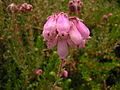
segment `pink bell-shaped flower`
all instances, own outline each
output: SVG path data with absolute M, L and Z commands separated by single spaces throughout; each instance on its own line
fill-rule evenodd
M 90 31 L 89 30 L 85 25 L 85 24 L 82 23 L 80 19 L 76 17 L 76 18 L 73 19 L 73 21 L 77 28 L 83 38 L 83 39 L 87 39 L 92 38 L 88 35 L 90 35 Z
M 78 46 L 81 44 L 83 39 L 80 33 L 77 29 L 75 25 L 73 25 L 75 24 L 71 22 L 71 28 L 69 34 L 72 41 Z
M 70 23 L 66 14 L 62 12 L 58 14 L 57 25 L 56 25 L 58 33 L 58 35 L 66 36 L 70 29 Z
M 61 40 L 59 37 L 57 49 L 58 56 L 59 54 L 60 59 L 66 59 L 66 57 L 68 54 L 68 48 L 67 41 L 65 40 Z
M 44 24 L 43 31 L 43 33 L 42 34 L 45 40 L 49 41 L 53 41 L 57 35 L 56 26 L 56 15 L 55 14 L 51 16 L 47 19 L 49 20 Z

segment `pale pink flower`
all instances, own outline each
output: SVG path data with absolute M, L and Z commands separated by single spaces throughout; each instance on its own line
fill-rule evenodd
M 44 25 L 43 29 L 43 33 L 42 34 L 45 40 L 52 41 L 54 40 L 57 35 L 56 24 L 56 19 L 57 19 L 55 14 L 53 14 L 53 15 L 49 17 L 47 21 Z
M 37 75 L 39 75 L 43 72 L 42 69 L 37 69 L 33 72 Z
M 19 7 L 19 11 L 21 11 L 23 13 L 27 13 L 31 11 L 32 11 L 33 7 L 32 5 L 25 3 L 24 3 Z
M 58 17 L 56 26 L 58 33 L 58 35 L 66 36 L 68 33 L 70 29 L 70 23 L 68 18 L 66 14 L 62 12 L 58 14 Z
M 73 21 L 78 30 L 83 38 L 83 39 L 87 39 L 92 38 L 90 36 L 90 32 L 88 28 L 87 29 L 87 25 L 86 27 L 84 23 L 83 25 L 83 21 L 82 23 L 80 19 L 76 17 L 77 18 L 73 19 Z
M 64 40 L 60 40 L 59 38 L 57 48 L 57 52 L 61 60 L 62 59 L 66 59 L 66 57 L 68 54 L 68 48 L 67 41 L 63 39 Z
M 71 22 L 71 28 L 69 34 L 72 41 L 78 46 L 81 44 L 83 39 L 80 33 L 74 24 L 74 23 Z
M 13 13 L 17 12 L 18 10 L 18 6 L 16 4 L 12 3 L 6 8 Z
M 77 48 L 77 47 L 81 48 L 85 48 L 86 40 L 90 38 L 90 32 L 88 28 L 83 24 L 82 20 L 76 17 L 68 17 L 65 13 L 61 12 L 61 13 L 51 15 L 48 19 L 46 23 L 44 25 L 42 34 L 43 36 L 45 41 L 47 41 L 47 43 L 46 44 L 49 49 L 53 48 L 56 44 L 57 46 L 57 52 L 59 56 L 60 59 L 64 59 L 65 60 L 68 54 L 68 46 L 72 47 L 73 48 Z

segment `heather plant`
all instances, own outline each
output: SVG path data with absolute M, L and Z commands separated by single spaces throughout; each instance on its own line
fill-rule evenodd
M 3 90 L 33 90 L 55 90 L 53 89 L 64 90 L 120 90 L 120 24 L 119 26 L 120 21 L 120 17 L 119 8 L 120 8 L 118 0 L 80 0 L 84 3 L 80 9 L 80 13 L 69 13 L 69 0 L 11 0 L 1 0 L 0 3 L 0 89 Z M 78 19 L 82 19 L 81 22 L 85 24 L 89 29 L 91 38 L 87 39 L 86 43 L 85 48 L 76 48 L 72 49 L 71 47 L 68 48 L 69 52 L 66 57 L 66 60 L 60 60 L 55 47 L 51 49 L 48 48 L 44 39 L 43 34 L 42 36 L 44 26 L 47 21 L 47 17 L 51 16 L 52 13 L 59 13 L 64 12 L 68 14 L 69 20 L 75 25 Z M 26 2 L 29 7 L 29 4 L 31 8 L 23 8 L 27 10 L 25 13 L 19 11 L 20 6 Z M 18 8 L 10 7 L 11 3 L 14 3 Z M 102 16 L 106 15 L 107 17 L 106 19 Z M 59 30 L 57 33 L 58 34 Z

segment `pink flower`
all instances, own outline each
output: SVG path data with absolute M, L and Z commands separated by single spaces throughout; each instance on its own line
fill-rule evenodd
M 43 34 L 44 39 L 49 41 L 53 41 L 57 35 L 56 26 L 56 19 L 57 19 L 55 14 L 53 14 L 53 15 L 49 17 L 47 22 L 44 24 L 43 31 L 42 36 Z
M 42 69 L 36 69 L 34 73 L 37 75 L 39 75 L 43 72 Z
M 83 38 L 84 39 L 89 39 L 90 38 L 89 34 L 90 36 L 90 32 L 89 29 L 84 25 L 86 24 L 83 24 L 79 18 L 75 17 L 74 19 L 73 17 L 73 21 L 78 30 Z
M 59 56 L 60 59 L 66 59 L 66 58 L 68 54 L 68 50 L 69 46 L 73 48 L 77 48 L 77 47 L 81 48 L 85 48 L 86 40 L 90 38 L 90 32 L 88 28 L 82 23 L 82 20 L 76 17 L 68 17 L 65 13 L 61 12 L 61 13 L 51 15 L 48 19 L 47 21 L 44 25 L 42 34 L 44 38 L 45 42 L 46 40 L 47 42 L 46 44 L 49 49 L 53 48 L 56 44 L 57 46 L 57 52 Z
M 64 70 L 63 75 L 64 77 L 68 77 L 68 71 L 66 70 Z
M 71 29 L 69 33 L 71 39 L 78 47 L 80 45 L 83 39 L 81 35 L 78 30 L 74 24 L 74 23 L 71 22 Z
M 32 5 L 25 3 L 24 3 L 20 6 L 19 11 L 21 11 L 23 13 L 27 13 L 31 11 L 32 11 L 33 8 Z
M 108 19 L 108 16 L 107 15 L 103 15 L 103 19 Z
M 106 16 L 112 16 L 114 14 L 110 13 Z
M 64 40 L 59 39 L 58 41 L 57 52 L 61 60 L 62 59 L 66 59 L 66 57 L 68 54 L 68 48 L 67 41 L 63 39 Z
M 66 36 L 66 34 L 67 36 L 70 29 L 70 23 L 66 14 L 62 12 L 58 14 L 58 17 L 56 26 L 58 33 L 58 35 L 63 36 L 67 37 Z
M 18 6 L 16 4 L 12 3 L 6 8 L 13 13 L 16 13 L 14 12 L 18 11 Z

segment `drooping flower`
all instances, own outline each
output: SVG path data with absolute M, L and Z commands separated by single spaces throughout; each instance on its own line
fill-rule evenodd
M 53 41 L 57 35 L 56 26 L 56 15 L 54 13 L 53 15 L 49 17 L 47 21 L 44 25 L 43 29 L 43 33 L 42 34 L 45 40 L 49 41 Z
M 71 22 L 71 28 L 69 34 L 72 41 L 78 46 L 82 43 L 83 38 L 82 37 L 78 30 L 74 24 L 74 23 Z
M 86 27 L 84 23 L 83 25 L 83 23 L 79 18 L 75 17 L 76 18 L 72 18 L 74 19 L 72 20 L 75 25 L 83 38 L 84 39 L 89 39 L 90 37 L 90 32 L 88 28 L 87 29 L 87 25 Z
M 19 7 L 19 11 L 21 11 L 23 13 L 27 13 L 31 11 L 32 11 L 33 7 L 32 5 L 25 3 L 24 3 Z
M 44 25 L 42 34 L 44 38 L 44 39 L 46 42 L 47 47 L 50 49 L 54 47 L 56 44 L 57 46 L 57 52 L 59 56 L 60 59 L 64 59 L 65 60 L 68 54 L 68 50 L 69 46 L 72 48 L 77 48 L 77 47 L 81 48 L 85 48 L 86 40 L 90 38 L 90 32 L 88 28 L 83 24 L 82 20 L 76 17 L 68 17 L 66 13 L 61 12 L 61 13 L 54 14 L 49 17 L 47 21 Z
M 58 33 L 58 35 L 63 36 L 67 37 L 65 36 L 67 36 L 70 29 L 70 23 L 68 18 L 66 14 L 62 12 L 58 14 L 57 22 L 56 26 Z
M 59 38 L 57 48 L 57 52 L 61 60 L 62 59 L 66 59 L 66 57 L 68 54 L 68 48 L 67 41 L 63 39 L 64 40 L 60 40 Z

